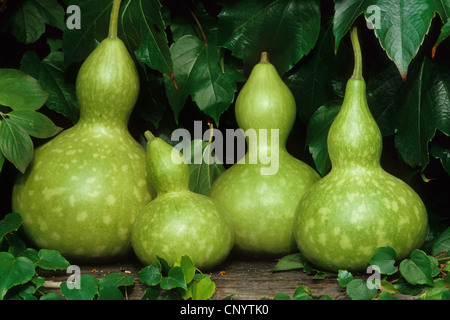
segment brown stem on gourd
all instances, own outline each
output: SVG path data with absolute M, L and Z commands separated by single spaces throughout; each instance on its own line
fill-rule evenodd
M 262 52 L 261 55 L 260 63 L 265 63 L 269 64 L 270 63 L 269 59 L 269 55 L 268 52 Z

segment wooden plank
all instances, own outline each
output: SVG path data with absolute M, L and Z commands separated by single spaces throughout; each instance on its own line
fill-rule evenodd
M 261 260 L 257 260 L 229 259 L 216 270 L 210 273 L 211 279 L 215 282 L 217 290 L 214 299 L 222 299 L 231 296 L 233 300 L 259 300 L 263 298 L 272 298 L 279 293 L 287 293 L 290 297 L 298 286 L 304 285 L 309 287 L 313 295 L 327 295 L 333 298 L 343 299 L 346 295 L 342 295 L 343 290 L 337 282 L 336 278 L 331 278 L 315 280 L 310 276 L 299 270 L 279 272 L 273 273 L 269 271 L 276 265 L 277 261 L 273 259 Z M 135 285 L 131 288 L 127 288 L 127 294 L 129 299 L 140 299 L 144 293 L 147 286 L 138 281 L 138 272 L 145 266 L 135 260 L 130 260 L 120 263 L 113 263 L 109 264 L 92 266 L 86 265 L 80 265 L 81 274 L 90 274 L 95 277 L 100 278 L 110 273 L 123 272 L 135 278 Z M 44 286 L 51 292 L 59 293 L 59 285 L 68 279 L 69 275 L 62 271 L 55 272 L 45 271 L 41 271 L 40 274 L 46 281 Z

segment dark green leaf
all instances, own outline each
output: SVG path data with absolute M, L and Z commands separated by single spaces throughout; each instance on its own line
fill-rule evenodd
M 277 293 L 273 299 L 276 300 L 291 300 L 291 299 L 288 294 L 284 293 L 278 293 L 278 295 Z
M 377 248 L 375 253 L 369 262 L 371 265 L 375 265 L 379 267 L 381 274 L 385 274 L 390 275 L 397 271 L 397 267 L 394 266 L 397 256 L 396 252 L 394 248 L 390 246 L 383 247 Z
M 426 287 L 424 293 L 420 298 L 424 300 L 443 300 L 443 296 L 444 297 L 450 293 L 450 290 L 446 285 L 443 279 L 436 279 L 431 287 Z
M 305 259 L 300 253 L 296 253 L 285 256 L 278 261 L 275 267 L 270 270 L 270 272 L 285 271 L 298 269 L 302 269 L 304 267 Z
M 293 300 L 312 300 L 313 298 L 311 295 L 311 291 L 309 287 L 302 285 L 297 287 L 292 297 Z
M 100 42 L 108 36 L 108 31 L 112 5 L 112 0 L 99 0 L 95 1 L 85 0 L 65 0 L 65 6 L 76 5 L 80 8 L 81 14 L 81 29 L 74 29 L 64 28 L 63 41 L 63 46 L 65 65 L 69 65 L 73 62 L 84 60 L 95 48 Z
M 38 112 L 30 110 L 16 110 L 8 113 L 9 120 L 18 122 L 21 127 L 31 136 L 38 138 L 47 138 L 51 137 L 55 135 L 63 129 L 58 127 L 46 116 Z
M 349 272 L 345 270 L 339 270 L 338 275 L 338 282 L 341 287 L 347 287 L 347 286 L 353 279 L 353 275 Z
M 121 17 L 121 24 L 124 31 L 123 37 L 131 49 L 135 51 L 136 56 L 138 60 L 146 64 L 151 68 L 159 71 L 164 74 L 169 74 L 173 68 L 167 37 L 165 31 L 165 25 L 161 13 L 161 5 L 158 0 L 142 1 L 143 0 L 124 1 L 124 8 Z
M 442 166 L 446 172 L 450 175 L 450 148 L 446 148 L 438 145 L 437 144 L 433 144 L 430 149 L 430 152 L 435 158 L 440 159 Z
M 450 20 L 448 20 L 444 25 L 441 30 L 441 32 L 434 46 L 433 51 L 433 55 L 434 55 L 436 50 L 440 43 L 442 43 L 450 34 Z
M 442 232 L 438 238 L 434 243 L 432 249 L 432 255 L 436 255 L 443 252 L 446 252 L 448 256 L 450 253 L 450 227 L 449 227 L 443 232 Z
M 52 292 L 48 293 L 47 293 L 42 296 L 41 296 L 39 300 L 63 300 L 63 298 L 59 295 L 55 293 L 50 293 Z
M 330 100 L 335 99 L 335 94 L 333 88 L 333 81 L 336 81 L 336 77 L 340 76 L 341 72 L 338 67 L 340 55 L 336 56 L 333 51 L 333 46 L 332 25 L 325 25 L 321 30 L 317 44 L 308 56 L 289 72 L 286 78 L 286 83 L 292 92 L 296 100 L 298 115 L 306 125 L 315 111 L 322 105 Z
M 139 280 L 143 283 L 149 286 L 154 286 L 160 283 L 160 282 L 162 278 L 161 269 L 161 264 L 157 262 L 156 262 L 151 265 L 152 266 L 147 266 L 141 270 L 140 270 L 138 274 L 139 276 Z
M 65 13 L 63 8 L 57 0 L 25 0 L 11 18 L 12 30 L 13 35 L 20 41 L 26 44 L 33 43 L 37 41 L 45 31 L 46 25 L 47 24 L 62 30 L 64 29 L 64 17 Z
M 160 283 L 161 288 L 165 290 L 169 290 L 175 288 L 182 288 L 187 291 L 187 287 L 182 267 L 172 267 L 169 271 L 167 276 L 162 279 Z
M 0 105 L 4 105 L 10 107 L 15 110 L 23 109 L 32 110 L 37 110 L 45 103 L 48 97 L 48 93 L 44 91 L 38 81 L 34 78 L 16 69 L 0 69 Z
M 246 65 L 251 66 L 259 62 L 260 54 L 264 51 L 268 52 L 272 63 L 281 75 L 292 68 L 296 63 L 314 47 L 318 38 L 320 27 L 320 9 L 319 2 L 314 0 L 293 1 L 287 0 L 252 0 L 250 1 L 227 1 L 222 3 L 223 8 L 219 16 L 220 45 L 231 50 L 234 56 L 243 59 Z
M 117 287 L 124 286 L 130 286 L 134 284 L 134 278 L 130 276 L 126 276 L 125 273 L 121 272 L 122 273 L 111 273 L 104 276 L 100 279 L 99 286 L 101 290 L 104 287 L 113 286 Z
M 350 29 L 353 25 L 356 18 L 366 11 L 368 7 L 376 2 L 375 0 L 335 0 L 335 9 L 333 25 L 333 32 L 335 36 L 335 50 L 336 52 L 340 44 L 341 40 L 344 36 Z
M 190 175 L 189 184 L 190 190 L 199 194 L 208 195 L 210 189 L 215 180 L 225 171 L 223 164 L 219 161 L 216 160 L 214 152 L 211 149 L 211 143 L 203 140 L 195 139 L 191 141 L 191 158 L 189 164 Z
M 186 284 L 191 282 L 195 275 L 196 269 L 194 264 L 192 260 L 189 256 L 181 256 L 179 264 L 175 264 L 178 265 L 182 268 Z
M 63 53 L 58 51 L 52 51 L 42 62 L 34 51 L 27 51 L 24 55 L 21 61 L 21 70 L 32 76 L 38 80 L 42 86 L 49 94 L 46 104 L 47 107 L 63 115 L 72 121 L 75 124 L 79 117 L 79 111 L 77 99 L 75 93 L 75 86 L 67 81 L 63 64 L 64 60 Z
M 242 79 L 241 75 L 235 70 L 227 65 L 224 65 L 223 71 L 220 65 L 219 49 L 216 43 L 212 39 L 208 40 L 208 45 L 201 39 L 193 35 L 188 34 L 182 37 L 171 46 L 171 52 L 174 65 L 174 78 L 176 82 L 177 88 L 175 86 L 171 77 L 165 75 L 164 78 L 166 93 L 175 116 L 175 120 L 178 121 L 178 116 L 185 104 L 186 100 L 189 96 L 205 114 L 211 116 L 217 124 L 221 115 L 230 105 L 233 102 L 235 93 L 237 89 L 236 82 Z
M 307 129 L 306 145 L 308 145 L 310 153 L 311 153 L 316 167 L 319 172 L 322 176 L 325 175 L 330 168 L 331 164 L 327 149 L 327 140 L 329 128 L 330 128 L 341 107 L 341 101 L 331 101 L 318 108 L 316 112 L 312 116 L 308 124 Z
M 413 167 L 420 166 L 425 169 L 429 161 L 428 144 L 434 136 L 437 127 L 438 111 L 440 106 L 435 104 L 436 100 L 434 95 L 438 93 L 433 91 L 433 64 L 428 58 L 424 58 L 418 69 L 411 73 L 407 89 L 407 94 L 401 107 L 397 119 L 398 131 L 395 137 L 395 144 L 403 159 L 406 163 Z
M 68 300 L 92 300 L 98 293 L 98 284 L 99 280 L 88 274 L 80 275 L 80 278 L 76 280 L 79 281 L 79 289 L 75 286 L 72 288 L 67 285 L 67 282 L 62 282 L 60 289 L 63 296 Z
M 66 269 L 69 267 L 70 263 L 56 250 L 40 249 L 38 253 L 38 260 L 36 263 L 37 266 L 42 268 L 46 270 L 61 270 Z
M 423 251 L 419 250 L 414 250 L 411 254 L 410 259 L 406 259 L 401 262 L 399 268 L 402 275 L 409 283 L 413 285 L 422 284 L 433 285 L 433 280 L 432 275 L 433 271 L 432 264 L 428 256 Z
M 98 300 L 124 300 L 124 298 L 123 294 L 119 288 L 117 286 L 109 284 L 101 287 L 98 294 Z
M 9 254 L 10 252 L 14 257 L 23 256 L 20 254 L 26 250 L 26 245 L 24 241 L 16 234 L 6 235 L 6 237 L 9 246 L 8 250 Z
M 25 257 L 15 257 L 9 253 L 5 252 L 0 252 L 0 300 L 2 300 L 9 289 L 16 285 L 23 284 L 31 280 L 35 273 L 34 263 Z
M 375 298 L 379 290 L 375 289 L 369 289 L 366 282 L 364 280 L 358 279 L 354 279 L 348 283 L 346 290 L 348 296 L 353 300 L 369 300 Z
M 0 123 L 0 148 L 4 156 L 20 171 L 24 173 L 33 157 L 34 149 L 33 143 L 30 137 L 20 123 L 13 118 L 4 118 Z
M 0 241 L 2 240 L 5 235 L 14 231 L 17 231 L 21 225 L 23 221 L 22 216 L 18 213 L 13 212 L 13 213 L 6 214 L 4 218 L 0 221 Z

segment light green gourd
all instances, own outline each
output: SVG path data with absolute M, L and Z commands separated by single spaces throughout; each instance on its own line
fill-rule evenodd
M 76 81 L 76 89 L 80 110 L 80 119 L 78 123 L 35 150 L 34 159 L 24 175 L 19 176 L 13 189 L 12 202 L 13 210 L 23 215 L 23 231 L 37 247 L 59 250 L 64 256 L 73 261 L 93 261 L 117 258 L 131 251 L 131 230 L 137 214 L 151 199 L 152 189 L 146 177 L 145 150 L 133 139 L 128 130 L 127 123 L 131 112 L 137 99 L 139 90 L 139 81 L 136 67 L 124 44 L 117 36 L 117 23 L 120 1 L 115 0 L 112 9 L 109 34 L 87 58 L 79 71 Z
M 355 55 L 355 65 L 353 75 L 347 82 L 344 100 L 341 108 L 329 131 L 327 143 L 332 166 L 331 171 L 305 194 L 300 201 L 295 218 L 294 232 L 296 241 L 300 250 L 308 260 L 322 269 L 334 271 L 341 269 L 351 271 L 364 271 L 378 246 L 394 246 L 399 259 L 408 256 L 410 252 L 422 245 L 426 236 L 428 223 L 426 209 L 421 199 L 409 185 L 386 172 L 379 163 L 382 151 L 382 137 L 379 129 L 370 112 L 366 99 L 366 87 L 362 75 L 362 58 L 356 28 L 351 30 L 351 38 Z
M 136 255 L 143 264 L 149 265 L 163 258 L 172 266 L 181 256 L 188 255 L 200 270 L 209 270 L 215 268 L 227 258 L 233 246 L 234 240 L 234 234 L 230 218 L 222 206 L 216 201 L 206 196 L 190 191 L 189 187 L 189 168 L 180 152 L 161 139 L 154 137 L 150 132 L 146 132 L 147 142 L 147 163 L 148 175 L 157 192 L 157 196 L 140 212 L 136 220 L 132 235 L 132 244 Z
M 286 149 L 286 141 L 296 118 L 296 104 L 292 94 L 268 59 L 268 55 L 264 52 L 261 56 L 261 60 L 253 69 L 247 81 L 238 95 L 235 106 L 235 114 L 238 125 L 246 133 L 255 133 L 247 136 L 248 151 L 243 158 L 220 175 L 211 188 L 209 195 L 223 205 L 231 216 L 235 233 L 235 248 L 243 254 L 261 256 L 281 256 L 297 249 L 292 232 L 292 227 L 295 209 L 301 197 L 308 188 L 320 178 L 319 174 L 309 166 L 288 153 Z M 270 160 L 273 154 L 273 162 L 267 163 L 266 154 Z M 272 136 L 276 143 L 272 145 Z

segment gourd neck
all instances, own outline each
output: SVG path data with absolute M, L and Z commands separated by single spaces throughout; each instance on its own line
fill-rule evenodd
M 379 167 L 382 149 L 382 138 L 380 130 L 369 109 L 366 97 L 366 87 L 365 82 L 362 77 L 362 62 L 361 53 L 356 28 L 352 28 L 351 37 L 355 55 L 355 65 L 353 75 L 347 82 L 343 104 L 329 131 L 327 143 L 329 155 L 333 168 L 348 168 L 360 166 L 369 167 Z
M 285 150 L 286 146 L 286 142 L 295 120 L 296 114 L 296 107 L 295 100 L 290 90 L 283 81 L 279 75 L 275 67 L 270 63 L 268 53 L 262 51 L 260 62 L 255 65 L 247 81 L 237 97 L 235 107 L 236 119 L 239 126 L 246 133 L 246 139 L 250 155 L 258 155 L 258 153 L 275 152 Z
M 188 165 L 184 162 L 186 161 L 179 151 L 171 146 L 163 140 L 154 136 L 149 130 L 144 134 L 148 142 L 147 145 L 147 170 L 149 178 L 158 195 L 174 192 L 184 192 L 189 191 L 189 178 L 190 174 Z

